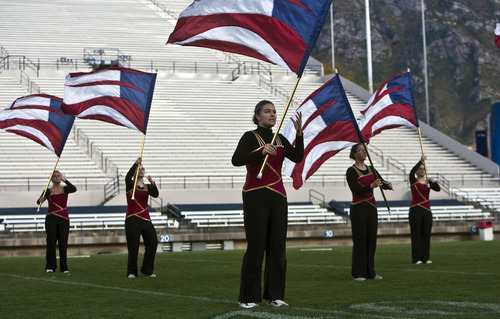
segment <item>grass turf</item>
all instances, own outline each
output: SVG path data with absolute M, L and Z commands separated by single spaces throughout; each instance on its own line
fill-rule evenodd
M 350 277 L 351 246 L 343 246 L 315 249 L 288 248 L 288 262 L 286 300 L 292 307 L 279 309 L 271 308 L 262 303 L 258 309 L 246 310 L 238 308 L 239 275 L 243 250 L 170 253 L 158 253 L 155 265 L 156 279 L 140 275 L 134 279 L 127 279 L 125 275 L 127 256 L 120 254 L 77 256 L 69 258 L 70 276 L 58 272 L 51 274 L 44 273 L 44 257 L 3 258 L 0 262 L 0 318 L 217 318 L 390 318 L 500 318 L 499 283 L 500 241 L 465 241 L 467 242 L 432 243 L 431 256 L 434 263 L 430 265 L 414 265 L 410 263 L 410 244 L 378 244 L 376 258 L 376 271 L 385 278 L 381 281 L 355 282 Z

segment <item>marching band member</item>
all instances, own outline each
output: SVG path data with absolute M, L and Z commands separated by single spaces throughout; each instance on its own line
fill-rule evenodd
M 363 281 L 367 279 L 381 280 L 383 277 L 376 274 L 374 264 L 374 259 L 377 239 L 378 221 L 378 216 L 376 203 L 372 189 L 379 187 L 392 190 L 392 184 L 381 179 L 379 173 L 372 167 L 364 164 L 367 154 L 364 146 L 361 142 L 352 146 L 349 157 L 355 161 L 355 164 L 349 167 L 346 172 L 346 177 L 353 199 L 350 208 L 350 217 L 352 228 L 352 234 L 353 244 L 351 274 L 353 279 L 357 281 Z
M 409 175 L 410 187 L 412 198 L 409 213 L 409 219 L 411 235 L 412 259 L 412 263 L 417 264 L 431 264 L 430 255 L 430 241 L 432 226 L 432 214 L 429 200 L 430 190 L 440 191 L 440 185 L 431 178 L 427 182 L 426 178 L 424 162 L 426 158 L 423 154 L 421 159 L 412 169 Z
M 261 276 L 263 259 L 265 252 L 264 289 L 263 296 L 269 305 L 275 307 L 288 307 L 287 303 L 283 301 L 285 292 L 285 282 L 287 262 L 286 257 L 286 239 L 288 206 L 286 194 L 282 179 L 282 165 L 285 157 L 296 163 L 301 162 L 304 155 L 304 149 L 301 114 L 299 113 L 296 119 L 292 119 L 297 135 L 295 148 L 281 133 L 276 136 L 275 143 L 271 144 L 274 135 L 272 129 L 276 122 L 276 109 L 272 102 L 263 99 L 255 106 L 253 121 L 257 126 L 256 130 L 246 132 L 241 138 L 232 158 L 232 165 L 237 166 L 246 165 L 247 175 L 242 194 L 243 200 L 244 220 L 247 248 L 242 263 L 239 302 L 241 308 L 251 308 L 258 307 L 258 303 L 262 301 L 261 288 Z M 257 178 L 265 156 L 269 155 L 262 177 Z
M 152 178 L 148 174 L 147 178 L 150 184 L 146 184 L 142 181 L 145 175 L 145 169 L 141 164 L 143 159 L 139 157 L 132 166 L 125 177 L 126 186 L 127 210 L 125 224 L 125 228 L 128 253 L 127 277 L 131 279 L 137 277 L 138 273 L 137 267 L 140 236 L 142 236 L 144 242 L 145 250 L 142 266 L 140 270 L 142 274 L 152 277 L 157 277 L 154 273 L 154 264 L 158 240 L 156 231 L 151 221 L 148 209 L 148 197 L 151 196 L 155 198 L 159 196 L 158 188 Z M 135 174 L 138 168 L 137 180 L 134 199 L 132 197 Z
M 37 200 L 37 204 L 41 204 L 48 199 L 48 208 L 45 219 L 46 241 L 47 245 L 46 250 L 46 266 L 45 268 L 47 273 L 52 273 L 57 269 L 56 252 L 56 244 L 58 244 L 59 249 L 60 267 L 60 271 L 69 274 L 67 262 L 67 249 L 68 243 L 70 222 L 67 207 L 68 194 L 73 193 L 77 191 L 76 187 L 67 180 L 65 176 L 56 169 L 51 177 L 52 187 L 47 189 L 44 196 L 43 195 Z M 65 187 L 61 185 L 61 181 L 65 183 Z

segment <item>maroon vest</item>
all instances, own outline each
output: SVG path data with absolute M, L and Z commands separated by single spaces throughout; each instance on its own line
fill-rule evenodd
M 369 185 L 375 181 L 376 179 L 371 167 L 369 165 L 368 168 L 368 174 L 364 175 L 363 174 L 356 166 L 353 166 L 358 175 L 358 177 L 357 181 L 361 186 L 365 186 Z M 363 202 L 367 202 L 371 204 L 376 207 L 376 201 L 373 194 L 373 189 L 369 192 L 357 195 L 353 194 L 352 205 L 357 204 Z
M 53 214 L 66 219 L 69 219 L 69 217 L 67 209 L 67 204 L 68 194 L 64 193 L 52 194 L 52 192 L 49 196 L 48 200 L 49 200 L 48 206 L 47 215 L 52 214 Z
M 284 187 L 281 173 L 282 171 L 282 166 L 284 159 L 284 148 L 278 135 L 275 141 L 277 155 L 269 155 L 267 162 L 263 170 L 261 179 L 257 178 L 261 168 L 264 159 L 246 165 L 247 173 L 246 178 L 246 182 L 243 188 L 244 192 L 263 188 L 267 188 L 277 192 L 286 197 L 286 192 Z M 260 135 L 254 131 L 253 131 L 259 143 L 259 148 L 253 151 L 260 152 L 266 144 Z
M 144 189 L 140 189 L 136 188 L 135 193 L 134 200 L 132 200 L 132 193 L 133 189 L 129 190 L 126 194 L 127 202 L 127 209 L 126 218 L 132 216 L 136 216 L 146 220 L 150 220 L 150 217 L 147 204 L 149 195 L 147 186 L 146 184 Z
M 410 207 L 419 206 L 420 206 L 430 211 L 431 210 L 430 205 L 429 199 L 430 193 L 430 189 L 429 185 L 416 182 L 416 183 L 412 184 L 410 188 L 411 189 L 412 199 L 410 206 Z

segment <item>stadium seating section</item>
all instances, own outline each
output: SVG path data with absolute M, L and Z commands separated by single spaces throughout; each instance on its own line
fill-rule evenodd
M 192 0 L 139 0 L 33 1 L 10 0 L 0 2 L 0 11 L 5 13 L 0 20 L 0 106 L 5 106 L 20 96 L 41 92 L 63 97 L 65 77 L 70 71 L 89 72 L 93 69 L 85 59 L 91 56 L 98 59 L 118 59 L 124 66 L 158 74 L 150 116 L 143 158 L 149 174 L 155 177 L 161 188 L 184 188 L 194 185 L 204 188 L 230 185 L 240 189 L 245 177 L 245 170 L 233 167 L 230 162 L 235 146 L 243 132 L 254 128 L 251 118 L 256 100 L 269 99 L 274 100 L 279 114 L 283 112 L 297 76 L 281 68 L 251 58 L 200 48 L 165 45 L 179 12 L 190 4 Z M 80 189 L 101 188 L 117 175 L 121 180 L 139 154 L 142 136 L 139 132 L 102 122 L 76 119 L 58 166 Z M 427 167 L 431 175 L 445 185 L 450 197 L 459 199 L 464 205 L 443 205 L 433 206 L 435 220 L 486 219 L 500 207 L 498 177 L 488 174 L 427 137 L 423 134 L 423 147 L 428 158 Z M 0 130 L 0 152 L 2 156 L 0 191 L 43 189 L 56 158 L 54 154 L 31 140 Z M 369 144 L 375 165 L 383 177 L 395 182 L 407 182 L 407 174 L 420 156 L 420 143 L 417 131 L 409 128 L 398 128 L 382 133 Z M 290 205 L 289 225 L 338 224 L 347 222 L 345 217 L 318 204 Z M 186 220 L 197 227 L 217 227 L 240 226 L 244 223 L 241 209 L 231 210 L 182 210 Z M 123 212 L 72 214 L 71 219 L 72 231 L 123 229 Z M 326 162 L 304 187 L 320 187 L 325 183 L 345 185 L 345 168 L 352 164 L 345 150 Z M 43 230 L 43 214 L 5 214 L 1 217 L 7 230 L 15 232 Z M 294 106 L 299 105 L 307 96 L 324 83 L 322 71 L 312 65 L 307 68 L 294 96 Z M 390 213 L 383 207 L 379 208 L 381 222 L 407 220 L 408 206 L 392 208 Z M 177 228 L 180 222 L 160 212 L 151 212 L 156 226 Z M 356 115 L 363 108 L 366 101 L 347 91 L 348 99 Z

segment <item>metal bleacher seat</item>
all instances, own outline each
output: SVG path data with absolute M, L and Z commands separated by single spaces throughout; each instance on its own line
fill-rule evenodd
M 240 208 L 236 210 L 215 210 L 193 211 L 184 211 L 182 212 L 186 219 L 198 227 L 236 227 L 243 226 L 243 212 Z M 288 210 L 288 225 L 315 225 L 343 223 L 344 221 L 343 217 L 330 212 L 326 209 L 322 208 L 318 205 L 308 204 L 304 204 L 300 205 L 289 205 Z
M 103 213 L 102 212 L 81 214 L 73 214 L 69 212 L 70 222 L 70 232 L 121 230 L 125 230 L 125 212 Z M 5 215 L 1 215 L 6 230 L 12 233 L 29 232 L 40 232 L 45 231 L 45 214 L 40 213 L 36 214 L 27 214 Z M 151 222 L 158 228 L 166 227 L 169 228 L 177 228 L 180 223 L 163 215 L 159 212 L 150 212 Z
M 500 187 L 479 187 L 475 188 L 463 187 L 451 187 L 450 192 L 454 198 L 460 199 L 466 202 L 472 202 L 487 208 L 498 214 L 500 211 Z
M 487 219 L 491 218 L 491 214 L 473 206 L 474 205 L 433 205 L 431 208 L 434 221 L 470 221 Z M 379 222 L 408 222 L 409 206 L 404 206 L 390 207 L 390 211 L 384 206 L 377 207 Z M 350 209 L 348 207 L 344 211 L 348 214 Z

